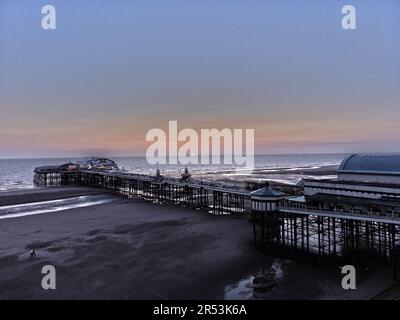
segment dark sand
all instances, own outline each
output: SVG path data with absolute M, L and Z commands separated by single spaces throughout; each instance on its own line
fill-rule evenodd
M 113 203 L 18 218 L 0 220 L 0 299 L 207 299 L 223 299 L 225 287 L 249 276 L 261 269 L 269 269 L 276 259 L 255 250 L 252 243 L 252 228 L 246 217 L 224 216 L 214 216 L 187 208 L 157 205 L 137 200 L 119 198 Z M 285 274 L 278 287 L 265 294 L 264 298 L 272 299 L 371 298 L 392 284 L 390 270 L 372 270 L 359 276 L 356 291 L 345 291 L 340 287 L 341 276 L 339 268 L 323 269 L 292 261 L 284 261 Z M 87 189 L 69 189 L 56 188 L 32 191 L 27 199 L 37 201 L 49 198 L 51 193 L 58 193 L 57 197 L 74 196 L 80 193 L 87 194 Z M 43 290 L 41 286 L 41 267 L 47 264 L 55 265 L 57 272 L 57 290 Z M 0 203 L 22 202 L 21 192 L 0 194 Z M 38 256 L 30 259 L 28 250 L 34 246 Z
M 12 191 L 4 192 L 0 192 L 0 206 L 13 205 L 24 203 L 30 203 L 42 201 L 46 201 L 69 198 L 74 197 L 86 195 L 92 195 L 105 193 L 104 190 L 95 189 L 91 188 L 61 187 L 52 187 L 50 188 L 42 188 L 23 190 Z

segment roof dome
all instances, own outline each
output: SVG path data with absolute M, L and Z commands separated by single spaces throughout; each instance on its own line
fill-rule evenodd
M 339 168 L 339 172 L 358 172 L 375 173 L 396 174 L 400 174 L 400 154 L 353 154 L 342 161 L 342 162 Z
M 269 186 L 257 190 L 250 193 L 251 196 L 260 197 L 281 197 L 285 195 L 284 193 L 278 190 L 273 189 Z

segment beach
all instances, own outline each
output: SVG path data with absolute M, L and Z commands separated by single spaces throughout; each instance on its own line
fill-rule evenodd
M 112 198 L 111 202 L 90 206 L 15 218 L 0 220 L 0 299 L 222 299 L 226 298 L 299 299 L 324 299 L 339 298 L 348 299 L 371 298 L 392 284 L 391 272 L 380 269 L 360 272 L 357 290 L 344 291 L 339 284 L 342 276 L 337 268 L 323 269 L 303 263 L 273 258 L 254 249 L 252 235 L 252 227 L 247 215 L 213 216 L 205 212 L 172 205 L 161 206 L 137 199 L 128 199 L 104 193 L 104 198 Z M 0 205 L 59 199 L 94 193 L 98 196 L 99 190 L 70 188 L 48 188 L 26 191 L 4 192 L 0 194 Z M 281 277 L 274 288 L 260 296 L 253 294 L 245 280 L 261 270 L 269 270 L 272 265 L 279 265 Z M 56 268 L 57 290 L 45 290 L 41 288 L 42 266 L 51 264 Z M 30 257 L 30 251 L 34 247 L 37 257 Z

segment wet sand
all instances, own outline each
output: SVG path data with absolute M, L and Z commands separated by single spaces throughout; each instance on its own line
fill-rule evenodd
M 47 188 L 38 188 L 23 190 L 10 191 L 4 192 L 6 191 L 0 192 L 0 206 L 12 205 L 16 205 L 24 203 L 29 203 L 43 201 L 47 201 L 87 195 L 104 194 L 106 191 L 102 190 L 90 188 L 62 187 L 49 187 Z
M 223 299 L 225 287 L 248 277 L 261 269 L 269 269 L 276 259 L 255 250 L 252 241 L 252 228 L 246 216 L 213 216 L 201 211 L 169 205 L 161 206 L 139 200 L 117 198 L 114 202 L 90 207 L 73 209 L 58 212 L 0 220 L 0 299 Z M 345 291 L 340 287 L 341 275 L 338 268 L 324 269 L 293 261 L 283 261 L 284 276 L 277 287 L 258 298 L 273 299 L 322 299 L 327 298 L 364 299 L 373 297 L 391 284 L 391 273 L 380 269 L 361 273 L 357 291 Z M 48 198 L 54 192 L 63 197 L 89 192 L 91 190 L 67 188 L 64 194 L 62 188 L 37 190 L 27 199 L 41 201 Z M 55 265 L 57 273 L 57 290 L 43 290 L 41 286 L 41 267 L 47 264 Z M 38 256 L 30 259 L 28 251 L 35 247 Z M 9 194 L 8 203 L 15 197 L 21 201 L 21 194 Z

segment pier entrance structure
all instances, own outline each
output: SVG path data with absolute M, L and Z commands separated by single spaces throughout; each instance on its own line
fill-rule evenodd
M 304 196 L 290 196 L 270 191 L 253 193 L 252 202 L 252 213 L 254 240 L 256 247 L 268 252 L 295 258 L 305 256 L 314 258 L 321 263 L 339 260 L 351 263 L 356 261 L 381 260 L 393 262 L 395 277 L 400 277 L 400 263 L 399 256 L 400 234 L 400 155 L 352 155 L 344 160 L 341 165 L 336 179 L 318 180 L 303 180 Z

